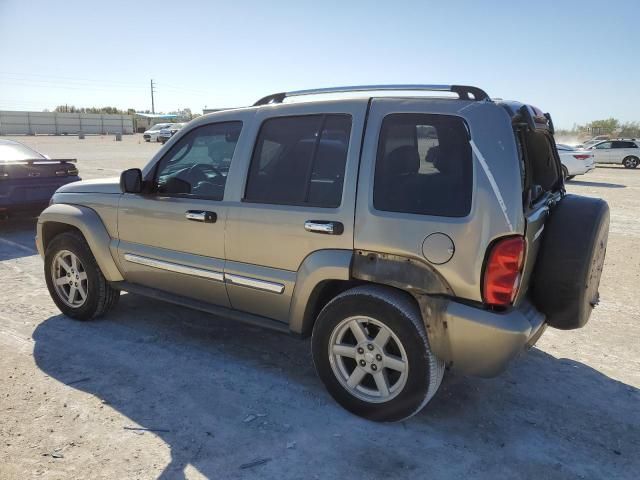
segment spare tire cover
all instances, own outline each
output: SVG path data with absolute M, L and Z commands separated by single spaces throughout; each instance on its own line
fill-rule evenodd
M 534 270 L 532 282 L 532 299 L 537 308 L 546 315 L 548 325 L 561 329 L 573 329 L 582 327 L 586 324 L 593 309 L 600 299 L 598 290 L 607 246 L 609 226 L 609 208 L 604 200 L 573 195 L 567 195 L 552 208 L 546 223 L 541 246 Z

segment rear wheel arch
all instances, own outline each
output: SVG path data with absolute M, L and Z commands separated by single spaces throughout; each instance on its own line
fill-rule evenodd
M 343 292 L 367 282 L 352 280 L 333 280 L 325 280 L 317 284 L 313 289 L 308 299 L 302 321 L 302 327 L 300 333 L 303 337 L 307 337 L 311 335 L 315 322 L 319 314 L 326 305 Z

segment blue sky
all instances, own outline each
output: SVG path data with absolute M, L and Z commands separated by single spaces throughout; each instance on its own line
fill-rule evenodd
M 152 1 L 80 1 L 0 0 L 0 109 L 43 109 L 66 103 L 81 106 L 113 105 L 123 108 L 150 109 L 149 79 L 157 82 L 156 111 L 188 107 L 197 112 L 203 108 L 247 105 L 266 94 L 278 91 L 349 84 L 410 83 L 456 83 L 478 85 L 492 96 L 525 101 L 552 113 L 557 125 L 566 127 L 611 115 L 625 121 L 640 119 L 640 1 L 618 1 L 433 1 L 429 0 L 376 2 L 346 1 Z

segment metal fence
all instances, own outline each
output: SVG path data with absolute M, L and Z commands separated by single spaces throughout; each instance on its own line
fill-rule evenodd
M 0 111 L 0 135 L 35 135 L 39 134 L 62 135 L 73 135 L 81 133 L 88 134 L 132 134 L 134 130 L 134 121 L 132 115 L 108 114 L 71 113 L 39 112 L 17 111 Z

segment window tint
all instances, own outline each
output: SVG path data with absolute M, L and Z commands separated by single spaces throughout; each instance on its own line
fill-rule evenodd
M 411 114 L 392 114 L 384 118 L 381 130 L 375 172 L 374 195 L 374 206 L 378 210 L 450 217 L 460 217 L 468 214 L 471 206 L 472 174 L 472 158 L 466 126 L 461 118 L 443 115 Z
M 612 143 L 610 142 L 605 142 L 598 144 L 594 147 L 597 149 L 608 149 L 612 148 Z
M 324 207 L 336 207 L 340 205 L 346 160 L 351 127 L 351 117 L 347 115 L 311 115 L 305 116 L 273 118 L 265 121 L 262 126 L 254 150 L 245 193 L 245 201 L 261 203 L 304 205 Z
M 154 183 L 154 190 L 160 194 L 193 196 L 217 200 L 222 200 L 228 172 L 235 148 L 242 126 L 242 122 L 228 122 L 202 126 L 191 131 L 181 138 L 161 160 L 157 168 Z
M 613 142 L 612 143 L 612 148 L 637 148 L 637 146 L 634 142 L 626 141 L 615 141 Z

